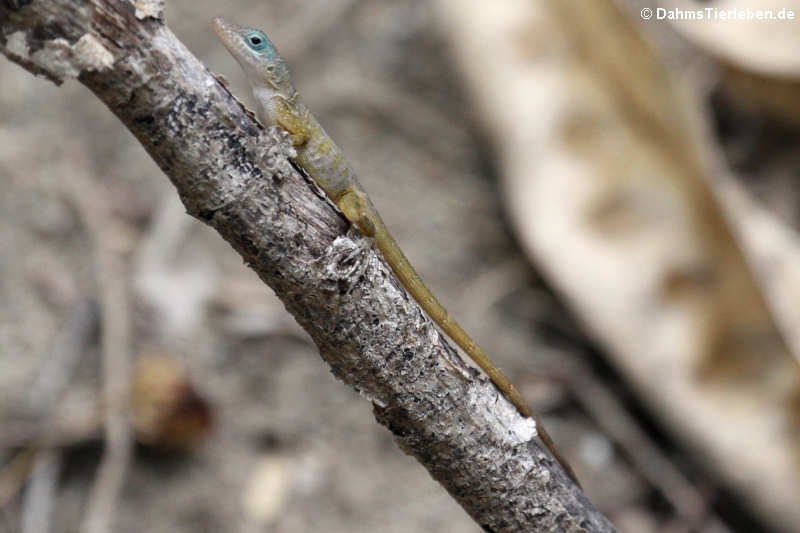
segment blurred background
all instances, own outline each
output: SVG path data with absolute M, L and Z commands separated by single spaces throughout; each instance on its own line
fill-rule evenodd
M 169 0 L 166 23 L 251 109 L 253 103 L 240 70 L 212 33 L 209 20 L 216 15 L 265 29 L 289 64 L 305 101 L 344 150 L 398 241 L 431 288 L 527 397 L 580 477 L 588 497 L 624 532 L 800 532 L 800 457 L 798 447 L 800 323 L 795 303 L 800 292 L 800 142 L 800 2 L 541 0 L 245 1 Z M 172 187 L 129 132 L 90 92 L 73 80 L 58 88 L 2 58 L 0 62 L 0 479 L 0 532 L 91 531 L 90 516 L 104 508 L 114 531 L 476 531 L 480 529 L 374 419 L 369 403 L 334 379 L 311 342 L 273 295 L 214 232 L 186 215 Z M 134 443 L 130 462 L 116 472 L 123 489 L 112 499 L 97 490 L 104 448 L 107 439 Z M 103 433 L 103 412 L 127 403 L 129 390 L 134 434 Z

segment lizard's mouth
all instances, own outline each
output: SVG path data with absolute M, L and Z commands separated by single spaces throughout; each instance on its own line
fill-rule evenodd
M 216 17 L 212 19 L 212 24 L 215 32 L 219 37 L 225 46 L 229 48 L 229 43 L 235 42 L 233 38 L 238 32 L 239 27 L 236 25 L 227 21 L 221 17 Z
M 215 17 L 211 20 L 215 30 L 218 34 L 233 33 L 237 29 L 238 29 L 236 25 L 227 21 L 221 17 Z

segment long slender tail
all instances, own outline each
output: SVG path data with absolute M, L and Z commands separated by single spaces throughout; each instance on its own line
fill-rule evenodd
M 511 402 L 523 416 L 531 418 L 536 422 L 537 431 L 540 438 L 552 455 L 561 465 L 570 478 L 580 487 L 580 484 L 570 465 L 559 453 L 553 441 L 537 416 L 528 406 L 519 392 L 494 364 L 488 356 L 455 320 L 427 287 L 424 283 L 389 232 L 377 212 L 374 209 L 371 218 L 375 228 L 374 236 L 376 244 L 395 273 L 403 284 L 430 317 L 490 378 L 495 385 Z

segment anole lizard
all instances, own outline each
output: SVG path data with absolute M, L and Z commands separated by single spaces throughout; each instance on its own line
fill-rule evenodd
M 401 282 L 435 323 L 487 374 L 498 389 L 506 396 L 522 415 L 535 421 L 539 437 L 573 480 L 578 482 L 571 468 L 558 452 L 554 443 L 534 412 L 529 408 L 518 391 L 493 363 L 488 356 L 453 318 L 425 285 L 391 235 L 341 151 L 302 102 L 291 81 L 289 69 L 263 31 L 234 24 L 217 17 L 213 21 L 214 29 L 225 46 L 245 72 L 258 105 L 257 116 L 264 125 L 279 125 L 288 132 L 297 152 L 296 162 L 320 186 L 346 217 L 364 235 L 373 239 L 387 262 Z

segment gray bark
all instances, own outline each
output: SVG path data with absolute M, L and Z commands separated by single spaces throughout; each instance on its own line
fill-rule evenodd
M 57 80 L 73 76 L 96 94 L 130 129 L 175 186 L 189 214 L 214 227 L 277 294 L 300 324 L 308 331 L 335 375 L 373 402 L 376 418 L 394 434 L 401 449 L 416 457 L 486 531 L 605 532 L 615 530 L 535 441 L 535 423 L 520 416 L 490 382 L 467 366 L 402 287 L 368 240 L 349 230 L 347 222 L 289 162 L 293 151 L 285 135 L 276 129 L 264 130 L 212 74 L 185 48 L 154 13 L 135 12 L 133 3 L 125 0 L 55 0 L 43 1 L 5 0 L 0 3 L 0 44 L 6 56 L 30 71 Z

